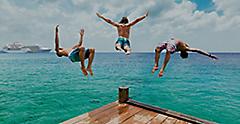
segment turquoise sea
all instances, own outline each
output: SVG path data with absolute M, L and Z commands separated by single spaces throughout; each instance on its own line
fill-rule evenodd
M 205 119 L 219 123 L 232 124 L 240 123 L 240 53 L 215 53 L 220 58 L 217 62 L 204 56 L 192 53 L 188 59 L 181 59 L 178 54 L 173 55 L 166 69 L 165 74 L 162 78 L 157 78 L 157 72 L 153 75 L 151 71 L 154 61 L 154 53 L 134 53 L 130 56 L 126 56 L 121 53 L 97 53 L 94 60 L 93 65 L 94 77 L 84 77 L 81 73 L 78 63 L 72 63 L 66 58 L 58 58 L 52 53 L 43 53 L 39 54 L 0 54 L 0 123 L 5 124 L 21 123 L 28 124 L 48 124 L 58 123 L 102 106 L 106 104 L 117 100 L 118 90 L 118 86 L 128 86 L 130 89 L 130 97 L 135 100 L 156 106 L 169 109 Z

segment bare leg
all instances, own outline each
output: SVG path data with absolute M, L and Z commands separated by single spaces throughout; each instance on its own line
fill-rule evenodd
M 163 76 L 163 73 L 166 66 L 167 65 L 170 58 L 170 53 L 171 52 L 167 51 L 165 57 L 164 62 L 159 72 L 159 76 L 158 74 L 159 77 Z
M 124 45 L 124 49 L 126 52 L 125 53 L 126 55 L 130 55 L 131 50 L 130 47 L 126 45 L 125 47 Z
M 124 52 L 125 51 L 121 48 L 121 44 L 117 43 L 116 45 L 115 43 L 115 47 L 120 51 Z
M 72 49 L 83 47 L 82 46 L 83 41 L 84 29 L 81 29 L 80 34 L 80 38 L 79 43 L 72 47 Z
M 157 47 L 155 50 L 155 62 L 154 66 L 152 70 L 152 74 L 153 73 L 157 70 L 158 70 L 158 65 L 161 51 L 161 49 Z
M 90 74 L 92 77 L 93 75 L 92 67 L 91 67 L 94 57 L 95 53 L 95 49 L 94 48 L 90 48 L 89 51 L 90 53 L 88 63 L 87 70 Z
M 85 48 L 84 47 L 80 47 L 79 50 L 79 54 L 81 65 L 81 69 L 83 74 L 86 76 L 88 75 L 87 71 L 86 71 L 84 62 Z

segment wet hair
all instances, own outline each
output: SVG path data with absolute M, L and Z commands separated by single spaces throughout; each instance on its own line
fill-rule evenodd
M 183 59 L 188 58 L 188 53 L 186 51 L 182 51 L 181 50 L 180 55 Z
M 123 24 L 127 24 L 129 22 L 127 17 L 122 17 L 121 21 L 119 23 Z

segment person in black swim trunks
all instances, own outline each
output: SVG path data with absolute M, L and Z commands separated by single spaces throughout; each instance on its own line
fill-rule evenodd
M 166 49 L 166 53 L 164 61 L 158 75 L 159 77 L 163 76 L 163 73 L 166 66 L 170 58 L 170 55 L 176 52 L 180 51 L 180 56 L 184 59 L 188 57 L 188 55 L 187 51 L 193 52 L 197 52 L 198 53 L 209 57 L 213 59 L 218 59 L 217 56 L 211 54 L 200 49 L 194 48 L 190 48 L 188 44 L 180 40 L 173 38 L 170 39 L 170 40 L 160 43 L 155 49 L 155 62 L 154 66 L 152 70 L 152 74 L 153 73 L 157 70 L 158 70 L 158 64 L 160 56 L 160 54 L 162 51 L 162 50 Z
M 86 76 L 87 76 L 89 71 L 90 75 L 93 75 L 92 66 L 92 62 L 94 58 L 95 53 L 95 49 L 93 48 L 85 49 L 83 46 L 83 41 L 84 29 L 81 29 L 80 34 L 80 39 L 79 43 L 74 46 L 71 48 L 60 48 L 59 45 L 59 40 L 58 31 L 59 25 L 57 25 L 55 29 L 55 48 L 56 54 L 58 57 L 62 57 L 63 56 L 67 57 L 73 62 L 80 62 L 81 69 L 83 74 Z M 84 60 L 88 59 L 88 65 L 86 69 L 85 67 Z

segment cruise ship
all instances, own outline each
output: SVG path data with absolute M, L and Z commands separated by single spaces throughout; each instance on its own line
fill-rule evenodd
M 5 46 L 3 48 L 1 52 L 4 53 L 38 53 L 49 52 L 52 50 L 49 48 L 40 47 L 39 45 L 23 45 L 22 43 L 18 42 L 13 42 L 15 43 L 8 44 Z

